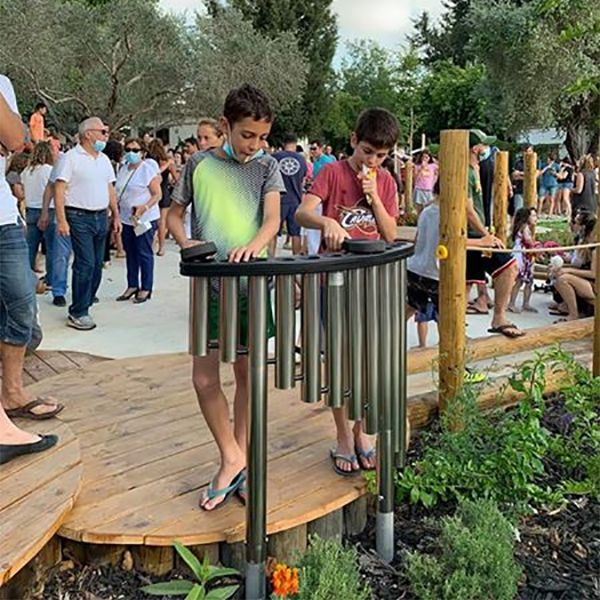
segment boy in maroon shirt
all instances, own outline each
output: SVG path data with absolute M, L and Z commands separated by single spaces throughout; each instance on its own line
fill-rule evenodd
M 322 250 L 333 251 L 339 250 L 345 239 L 383 239 L 390 242 L 396 238 L 398 209 L 398 192 L 396 183 L 390 173 L 381 167 L 383 162 L 395 145 L 399 134 L 398 120 L 388 111 L 377 107 L 361 112 L 351 139 L 353 154 L 349 158 L 324 166 L 316 178 L 309 192 L 305 196 L 296 214 L 297 223 L 305 228 L 316 229 L 322 231 Z M 337 447 L 331 452 L 335 471 L 345 476 L 361 469 L 372 470 L 376 467 L 375 449 L 372 439 L 364 433 L 360 420 L 351 425 L 345 408 L 333 409 L 337 433 Z M 322 216 L 314 211 L 322 203 Z

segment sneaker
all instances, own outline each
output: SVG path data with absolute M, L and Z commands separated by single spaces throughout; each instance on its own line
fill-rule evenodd
M 65 307 L 66 305 L 66 300 L 64 296 L 55 296 L 53 299 L 53 305 L 61 307 Z
M 92 300 L 92 304 L 96 304 L 100 302 L 98 297 L 96 296 L 94 296 Z
M 80 330 L 92 330 L 97 326 L 90 315 L 84 315 L 78 318 L 68 315 L 67 325 L 73 328 Z

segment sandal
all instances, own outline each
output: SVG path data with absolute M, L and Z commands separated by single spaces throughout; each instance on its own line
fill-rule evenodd
M 473 315 L 487 315 L 489 314 L 489 310 L 483 310 L 478 307 L 474 304 L 468 304 L 466 310 L 466 314 Z
M 11 418 L 26 418 L 34 420 L 44 420 L 52 418 L 59 414 L 64 409 L 64 405 L 60 404 L 49 397 L 43 397 L 41 396 L 23 406 L 11 409 L 5 409 L 6 415 Z M 53 404 L 57 407 L 53 410 L 42 413 L 35 413 L 32 409 L 38 406 L 46 405 L 47 406 Z
M 247 484 L 247 474 L 244 469 L 244 477 L 242 482 L 237 489 L 235 493 L 238 498 L 242 504 L 242 505 L 246 506 L 247 502 L 248 487 Z
M 20 456 L 41 452 L 55 446 L 58 441 L 58 437 L 54 434 L 44 435 L 40 434 L 40 440 L 32 443 L 8 445 L 0 444 L 0 464 L 4 464 Z
M 245 469 L 242 469 L 234 478 L 229 486 L 219 489 L 213 489 L 213 481 L 209 486 L 205 496 L 209 501 L 221 496 L 223 496 L 223 500 L 217 505 L 210 509 L 205 508 L 201 503 L 199 507 L 208 512 L 210 512 L 219 508 L 226 504 L 229 499 L 231 498 L 246 479 Z
M 367 467 L 363 461 L 373 459 L 371 458 L 376 458 L 376 448 L 374 447 L 367 451 L 359 449 L 355 444 L 355 451 L 358 462 L 360 466 L 363 471 L 372 471 L 376 470 L 376 466 L 371 467 Z
M 139 292 L 138 288 L 128 288 L 125 292 L 116 298 L 116 301 L 120 302 L 129 300 Z
M 358 471 L 352 467 L 357 463 L 357 458 L 355 454 L 342 454 L 331 448 L 330 452 L 330 456 L 332 460 L 333 466 L 334 471 L 339 475 L 345 477 L 354 476 Z M 337 459 L 347 463 L 351 465 L 352 469 L 349 471 L 342 470 L 336 463 Z
M 522 337 L 526 335 L 524 331 L 520 330 L 517 326 L 511 323 L 507 323 L 496 327 L 492 327 L 488 329 L 488 333 L 495 333 L 503 335 L 508 338 L 513 339 Z

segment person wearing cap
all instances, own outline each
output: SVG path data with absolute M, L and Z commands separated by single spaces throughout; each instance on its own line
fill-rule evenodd
M 533 145 L 527 142 L 521 146 L 522 153 L 515 162 L 511 176 L 511 180 L 513 184 L 513 193 L 512 202 L 509 201 L 509 214 L 514 217 L 515 212 L 524 206 L 524 186 L 525 166 L 524 168 L 525 155 L 534 153 Z
M 521 337 L 525 333 L 508 320 L 506 314 L 511 292 L 517 275 L 517 261 L 512 255 L 501 253 L 488 254 L 478 251 L 467 251 L 467 292 L 472 284 L 482 285 L 486 284 L 486 273 L 492 278 L 495 295 L 492 322 L 488 332 L 501 334 L 510 338 Z M 485 225 L 485 218 L 479 168 L 479 163 L 487 148 L 495 142 L 496 138 L 476 129 L 472 129 L 469 136 L 470 160 L 468 179 L 468 191 L 467 214 L 469 239 L 489 237 L 490 232 Z M 472 306 L 478 314 L 487 314 L 488 309 L 485 298 L 480 296 Z M 502 241 L 493 235 L 493 245 L 498 248 L 504 248 Z

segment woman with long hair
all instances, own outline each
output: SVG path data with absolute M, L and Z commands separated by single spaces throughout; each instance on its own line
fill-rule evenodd
M 597 209 L 596 178 L 594 159 L 591 155 L 587 155 L 578 162 L 575 178 L 575 186 L 572 195 L 572 215 L 575 216 L 578 211 L 586 211 L 595 214 Z
M 53 269 L 56 237 L 56 224 L 53 200 L 51 200 L 47 214 L 43 210 L 43 195 L 50 176 L 54 162 L 54 154 L 50 143 L 41 141 L 36 144 L 28 164 L 22 172 L 21 177 L 25 200 L 27 229 L 26 234 L 29 251 L 29 258 L 31 269 L 35 270 L 38 249 L 43 238 L 45 244 L 46 252 L 46 284 L 51 287 L 53 282 L 54 268 Z
M 162 140 L 156 138 L 150 142 L 148 149 L 148 157 L 153 160 L 158 164 L 161 178 L 160 186 L 162 194 L 161 199 L 159 203 L 160 217 L 158 225 L 158 247 L 157 256 L 163 256 L 165 252 L 165 242 L 167 235 L 167 231 L 166 218 L 171 201 L 171 191 L 178 178 L 178 172 L 173 159 L 169 157 L 164 147 Z
M 414 168 L 414 184 L 413 201 L 418 213 L 434 199 L 433 189 L 438 178 L 438 166 L 429 150 L 425 149 L 418 156 Z

